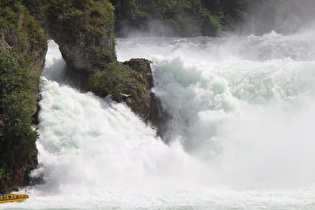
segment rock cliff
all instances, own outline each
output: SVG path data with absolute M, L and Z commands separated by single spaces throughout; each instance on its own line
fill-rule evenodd
M 2 129 L 2 135 L 0 137 L 0 189 L 11 189 L 28 183 L 28 174 L 37 164 L 37 151 L 35 143 L 38 136 L 37 132 L 31 128 L 32 122 L 32 114 L 37 110 L 38 90 L 39 77 L 43 69 L 46 51 L 46 37 L 43 30 L 22 4 L 18 1 L 0 1 L 0 76 L 0 115 L 4 117 L 7 121 Z

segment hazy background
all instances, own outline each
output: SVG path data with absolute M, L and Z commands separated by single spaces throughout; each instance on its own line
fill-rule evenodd
M 315 0 L 275 0 L 277 1 L 269 0 L 257 0 L 252 2 L 248 9 L 248 17 L 245 22 L 245 25 L 242 27 L 243 33 L 253 33 L 257 35 L 270 32 L 272 30 L 279 33 L 288 34 L 294 33 L 306 30 L 314 26 L 315 8 Z
M 120 0 L 110 0 L 115 7 L 116 19 L 116 37 L 159 36 L 195 37 L 198 36 L 222 36 L 233 33 L 244 34 L 242 35 L 251 34 L 260 35 L 274 31 L 279 33 L 288 34 L 307 29 L 313 25 L 314 15 L 315 1 L 311 0 L 212 0 L 175 0 L 171 1 L 167 0 L 161 0 L 157 1 L 149 0 L 132 0 L 128 1 Z

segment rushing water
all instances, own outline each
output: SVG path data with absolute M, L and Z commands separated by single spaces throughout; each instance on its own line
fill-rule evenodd
M 3 204 L 0 208 L 9 209 L 315 209 L 315 33 L 305 33 L 286 36 L 272 32 L 263 36 L 230 37 L 220 38 L 144 38 L 118 39 L 117 51 L 118 59 L 122 61 L 137 57 L 146 58 L 152 61 L 155 84 L 153 91 L 161 100 L 163 109 L 169 113 L 170 119 L 166 124 L 167 130 L 163 140 L 156 136 L 155 130 L 147 126 L 124 105 L 113 102 L 110 98 L 101 99 L 90 93 L 82 93 L 70 87 L 64 79 L 64 63 L 54 42 L 49 42 L 46 66 L 41 84 L 41 92 L 42 96 L 39 128 L 40 138 L 37 143 L 39 154 L 40 168 L 33 172 L 33 176 L 44 176 L 45 183 L 27 189 L 31 199 L 23 203 Z

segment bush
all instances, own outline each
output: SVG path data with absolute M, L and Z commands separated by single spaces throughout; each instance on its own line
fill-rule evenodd
M 21 167 L 28 167 L 24 166 L 28 164 L 35 165 L 37 151 L 35 146 L 35 142 L 37 138 L 37 132 L 31 129 L 31 116 L 33 109 L 33 104 L 36 99 L 36 95 L 31 90 L 31 77 L 28 75 L 26 70 L 19 67 L 13 57 L 1 51 L 0 52 L 0 75 L 1 73 L 0 82 L 0 114 L 2 114 L 9 117 L 9 123 L 4 130 L 4 135 L 0 137 L 0 188 L 9 188 L 19 176 L 12 172 L 17 171 L 21 171 Z
M 104 95 L 111 94 L 113 98 L 113 100 L 120 101 L 124 94 L 125 95 L 131 94 L 131 87 L 136 84 L 136 82 L 130 69 L 125 68 L 124 65 L 117 61 L 111 63 L 107 66 L 105 70 L 96 72 L 90 75 L 88 82 L 88 89 L 96 93 Z
M 0 12 L 0 92 L 0 114 L 9 118 L 9 124 L 5 126 L 3 134 L 0 138 L 0 189 L 8 189 L 14 187 L 21 186 L 27 173 L 37 164 L 37 150 L 35 144 L 38 135 L 36 131 L 31 128 L 31 116 L 36 109 L 39 79 L 43 66 L 47 47 L 46 44 L 46 37 L 43 30 L 38 23 L 21 3 L 21 1 L 13 1 L 9 0 L 0 2 L 1 9 Z

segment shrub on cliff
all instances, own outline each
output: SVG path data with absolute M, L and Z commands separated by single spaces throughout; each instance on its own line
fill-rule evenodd
M 88 85 L 88 89 L 98 94 L 104 95 L 111 94 L 114 100 L 121 101 L 124 95 L 130 95 L 132 90 L 131 87 L 137 85 L 137 84 L 131 71 L 124 67 L 123 64 L 116 61 L 111 63 L 107 65 L 106 69 L 101 70 L 103 71 L 98 71 L 93 74 L 89 75 Z
M 32 90 L 32 79 L 27 70 L 18 66 L 15 58 L 0 50 L 0 113 L 3 114 L 9 118 L 9 124 L 5 126 L 3 136 L 0 136 L 0 189 L 8 188 L 22 184 L 26 172 L 28 171 L 36 165 L 37 152 L 35 144 L 37 137 L 37 132 L 31 129 L 31 115 L 34 110 L 33 104 L 36 102 L 36 95 Z
M 0 114 L 9 118 L 9 123 L 4 129 L 3 135 L 0 136 L 0 189 L 4 188 L 9 189 L 24 184 L 25 178 L 29 171 L 35 167 L 37 163 L 37 152 L 35 144 L 37 137 L 37 132 L 31 128 L 31 124 L 32 114 L 36 111 L 39 77 L 43 68 L 46 51 L 46 37 L 42 29 L 36 21 L 29 13 L 26 8 L 22 6 L 21 1 L 8 0 L 0 2 L 0 78 Z
M 157 100 L 151 90 L 153 83 L 152 73 L 149 61 L 144 59 L 132 59 L 123 63 L 117 62 L 113 62 L 107 65 L 106 68 L 89 75 L 89 76 L 86 88 L 101 96 L 105 96 L 110 95 L 117 102 L 121 102 L 125 101 L 132 111 L 142 117 L 143 120 L 150 123 L 154 126 L 158 126 L 159 122 L 160 122 L 159 115 L 157 108 L 158 104 Z

